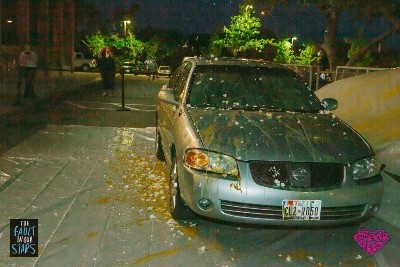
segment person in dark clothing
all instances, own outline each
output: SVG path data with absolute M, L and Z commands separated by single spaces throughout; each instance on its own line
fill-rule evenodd
M 115 79 L 116 69 L 114 58 L 114 54 L 112 52 L 110 48 L 103 48 L 98 56 L 97 61 L 98 67 L 100 72 L 103 85 L 104 92 L 103 95 L 104 97 L 108 95 L 114 96 Z

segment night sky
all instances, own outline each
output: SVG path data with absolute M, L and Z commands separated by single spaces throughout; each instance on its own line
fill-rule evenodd
M 215 32 L 217 28 L 223 25 L 229 26 L 231 16 L 237 15 L 242 0 L 114 0 L 110 1 L 98 0 L 85 0 L 88 2 L 96 4 L 105 16 L 109 16 L 116 5 L 127 8 L 133 3 L 140 5 L 135 20 L 137 29 L 139 29 L 149 26 L 156 28 L 177 29 L 183 32 L 192 34 L 201 33 L 211 33 Z M 288 37 L 297 36 L 299 42 L 310 41 L 321 43 L 323 40 L 323 34 L 326 26 L 324 18 L 318 10 L 311 8 L 305 9 L 296 4 L 298 1 L 292 1 L 291 6 L 283 6 L 275 8 L 271 14 L 267 16 L 260 16 L 263 25 L 269 30 L 281 37 Z M 339 32 L 341 38 L 348 37 L 353 37 L 356 33 L 357 27 L 353 24 L 350 16 L 342 15 Z M 375 22 L 373 25 L 366 26 L 368 37 L 376 37 L 383 29 L 387 29 L 390 26 L 383 20 Z M 400 35 L 398 34 L 385 42 L 389 45 L 399 47 Z

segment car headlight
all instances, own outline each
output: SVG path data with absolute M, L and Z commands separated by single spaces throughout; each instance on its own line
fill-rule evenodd
M 218 173 L 227 176 L 227 175 L 236 176 L 239 174 L 236 161 L 233 157 L 219 153 L 198 149 L 190 149 L 186 151 L 184 161 L 186 165 L 194 169 L 209 172 Z
M 378 175 L 381 169 L 381 166 L 375 158 L 372 157 L 359 160 L 353 163 L 351 166 L 353 177 L 355 180 L 359 180 L 369 178 Z

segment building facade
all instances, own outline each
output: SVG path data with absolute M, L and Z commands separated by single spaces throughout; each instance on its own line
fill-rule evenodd
M 39 66 L 45 68 L 51 64 L 61 65 L 62 62 L 71 62 L 74 50 L 74 33 L 75 29 L 74 12 L 74 0 L 0 0 L 1 37 L 0 39 L 3 53 L 10 53 L 14 50 L 20 51 L 26 43 L 30 43 L 32 47 L 36 50 L 39 58 Z

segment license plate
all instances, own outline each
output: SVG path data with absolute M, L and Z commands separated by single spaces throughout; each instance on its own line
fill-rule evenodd
M 322 201 L 320 200 L 282 200 L 282 210 L 283 220 L 320 220 L 321 207 Z

